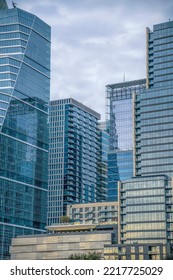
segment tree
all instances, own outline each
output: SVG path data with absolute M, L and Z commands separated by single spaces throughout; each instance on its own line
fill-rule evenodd
M 86 254 L 85 253 L 81 254 L 73 254 L 68 258 L 71 260 L 100 260 L 102 256 L 102 254 L 98 252 L 90 252 Z
M 66 216 L 61 216 L 60 219 L 61 223 L 69 223 L 70 221 L 70 217 Z

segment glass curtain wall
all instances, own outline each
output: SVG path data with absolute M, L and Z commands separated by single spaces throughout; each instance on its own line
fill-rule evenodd
M 43 232 L 46 224 L 47 198 L 48 174 L 48 107 L 50 87 L 50 27 L 45 23 L 35 16 L 19 9 L 18 8 L 0 10 L 0 259 L 9 259 L 9 247 L 12 237 L 17 235 Z

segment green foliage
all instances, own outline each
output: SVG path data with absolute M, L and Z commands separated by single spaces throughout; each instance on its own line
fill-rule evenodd
M 70 218 L 67 216 L 61 216 L 60 219 L 61 223 L 69 223 L 70 222 Z
M 82 253 L 84 254 L 74 254 L 69 257 L 70 260 L 100 260 L 101 258 L 101 253 L 95 252 L 90 252 L 86 254 Z

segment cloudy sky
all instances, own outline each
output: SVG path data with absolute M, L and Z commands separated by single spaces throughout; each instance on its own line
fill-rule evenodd
M 51 78 L 51 100 L 72 97 L 100 113 L 103 121 L 105 116 L 105 85 L 115 83 L 122 82 L 125 76 L 126 81 L 145 78 L 145 31 L 146 25 L 152 29 L 153 24 L 168 21 L 169 19 L 173 20 L 173 0 L 14 0 L 18 7 L 36 15 L 48 23 L 52 28 L 52 55 Z M 12 6 L 11 1 L 7 0 L 10 8 Z

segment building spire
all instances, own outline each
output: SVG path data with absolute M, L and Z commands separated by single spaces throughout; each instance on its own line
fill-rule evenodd
M 15 5 L 17 4 L 12 1 L 13 8 L 16 8 L 17 5 Z
M 0 0 L 0 10 L 7 9 L 8 9 L 8 6 L 6 0 Z

